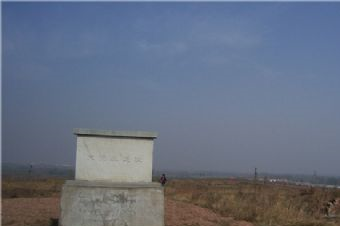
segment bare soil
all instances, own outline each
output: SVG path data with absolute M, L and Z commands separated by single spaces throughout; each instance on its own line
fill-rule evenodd
M 166 207 L 165 220 L 166 226 L 181 226 L 185 225 L 200 226 L 243 226 L 254 226 L 250 223 L 245 221 L 236 221 L 229 217 L 223 217 L 215 213 L 208 209 L 197 206 L 192 204 L 176 201 L 170 199 L 166 199 Z
M 5 226 L 47 226 L 51 225 L 51 218 L 55 219 L 59 217 L 59 197 L 46 197 L 42 198 L 38 197 L 39 198 L 20 198 L 2 199 L 2 225 Z
M 165 226 L 267 226 L 271 225 L 282 226 L 340 226 L 340 189 L 333 189 L 315 188 L 265 184 L 261 185 L 241 181 L 217 179 L 188 179 L 180 180 L 172 179 L 165 187 Z M 64 180 L 51 178 L 43 179 L 28 179 L 6 178 L 2 183 L 2 225 L 7 226 L 57 226 L 60 212 L 60 192 Z M 336 200 L 334 204 L 325 213 L 329 200 Z
M 59 209 L 60 197 L 36 197 L 32 198 L 7 198 L 2 200 L 2 226 L 46 226 L 53 225 L 52 219 L 56 219 L 59 218 L 60 208 Z M 252 224 L 244 221 L 236 221 L 231 218 L 222 217 L 208 209 L 196 206 L 192 204 L 166 199 L 165 214 L 165 225 L 168 226 L 243 226 L 252 226 Z

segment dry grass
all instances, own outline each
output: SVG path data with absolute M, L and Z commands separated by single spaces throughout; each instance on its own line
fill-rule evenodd
M 225 217 L 233 217 L 238 220 L 244 220 L 252 222 L 258 225 L 303 226 L 331 226 L 340 225 L 340 221 L 325 219 L 325 213 L 324 206 L 328 200 L 340 197 L 339 190 L 319 188 L 312 188 L 267 184 L 255 184 L 247 182 L 239 182 L 224 180 L 206 179 L 204 180 L 174 180 L 170 181 L 166 188 L 166 196 L 173 199 L 187 202 L 211 209 Z
M 58 178 L 49 178 L 45 179 L 41 178 L 3 178 L 2 183 L 2 198 L 16 198 L 39 197 L 49 197 L 59 195 L 61 190 L 62 184 L 66 180 Z
M 192 204 L 209 209 L 225 218 L 232 218 L 236 220 L 248 221 L 253 223 L 257 226 L 340 226 L 340 219 L 327 219 L 323 208 L 327 201 L 334 198 L 340 198 L 340 190 L 279 185 L 267 184 L 255 184 L 243 181 L 215 179 L 184 179 L 182 180 L 170 180 L 165 187 L 165 195 L 168 200 L 174 200 Z M 14 198 L 19 202 L 20 198 L 39 197 L 58 197 L 64 180 L 56 178 L 43 179 L 35 178 L 26 179 L 10 178 L 4 178 L 2 181 L 2 198 L 8 200 Z M 216 223 L 217 226 L 225 226 L 231 224 L 228 221 Z M 45 225 L 49 218 L 45 218 L 44 224 L 34 224 L 37 225 Z M 11 210 L 4 210 L 3 213 L 7 212 Z M 340 205 L 337 213 L 340 213 Z M 6 225 L 12 225 L 8 221 Z M 24 202 L 21 202 L 22 208 Z

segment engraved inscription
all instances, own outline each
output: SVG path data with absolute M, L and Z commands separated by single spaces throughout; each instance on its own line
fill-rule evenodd
M 137 163 L 142 163 L 143 162 L 141 157 L 134 157 L 134 162 Z
M 131 156 L 122 154 L 114 155 L 107 155 L 103 153 L 100 154 L 96 156 L 89 152 L 88 153 L 87 155 L 90 160 L 96 160 L 104 162 L 110 161 L 111 162 L 121 162 L 127 164 L 133 163 L 135 164 L 139 164 L 143 163 L 143 158 L 140 156 Z

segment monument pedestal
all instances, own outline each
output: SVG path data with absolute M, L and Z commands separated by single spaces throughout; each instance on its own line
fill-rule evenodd
M 75 129 L 74 132 L 77 137 L 77 150 L 75 180 L 65 182 L 62 190 L 60 226 L 164 226 L 164 196 L 163 187 L 158 183 L 152 183 L 152 163 L 153 143 L 157 136 L 157 133 L 136 131 L 127 132 L 121 131 L 109 131 L 86 129 Z
M 158 183 L 119 183 L 97 182 L 76 180 L 74 181 L 67 181 L 63 187 L 61 203 L 61 226 L 164 226 L 164 198 L 163 187 Z

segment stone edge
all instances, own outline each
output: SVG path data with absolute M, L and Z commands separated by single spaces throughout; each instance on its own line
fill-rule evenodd
M 162 188 L 161 184 L 159 183 L 151 182 L 147 183 L 143 182 L 127 183 L 111 182 L 101 181 L 97 181 L 77 180 L 66 180 L 64 186 L 70 186 L 89 187 L 93 187 L 112 188 L 133 188 Z
M 79 128 L 75 128 L 74 130 L 73 128 L 73 133 L 78 136 L 95 136 L 114 137 L 133 138 L 156 139 L 157 138 L 157 134 L 156 132 L 138 131 L 121 131 L 101 130 L 89 129 Z

